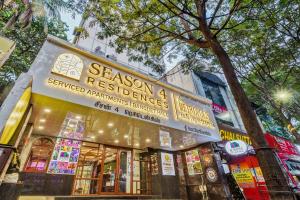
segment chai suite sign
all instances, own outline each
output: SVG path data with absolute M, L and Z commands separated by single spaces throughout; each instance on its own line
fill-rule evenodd
M 219 141 L 220 137 L 218 133 L 218 129 L 212 111 L 210 102 L 205 99 L 199 98 L 153 79 L 108 61 L 102 58 L 98 58 L 88 53 L 75 48 L 64 42 L 58 41 L 52 38 L 45 43 L 30 70 L 33 75 L 33 93 L 37 93 L 43 95 L 98 109 L 117 114 L 127 116 L 181 130 L 194 133 L 194 134 L 211 137 L 211 141 Z

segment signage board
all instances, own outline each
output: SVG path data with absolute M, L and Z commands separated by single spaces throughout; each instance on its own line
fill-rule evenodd
M 219 128 L 219 133 L 223 141 L 227 141 L 238 140 L 244 141 L 246 144 L 251 145 L 252 145 L 252 143 L 250 137 L 245 133 L 243 133 L 237 130 L 222 124 L 218 124 Z
M 225 145 L 225 151 L 229 154 L 235 156 L 242 155 L 246 153 L 248 149 L 247 144 L 245 142 L 238 140 L 234 140 L 232 141 L 228 141 Z
M 105 111 L 169 127 L 203 136 L 208 136 L 211 141 L 219 141 L 220 137 L 218 133 L 218 128 L 212 112 L 211 101 L 202 97 L 198 97 L 153 79 L 101 58 L 95 56 L 71 46 L 67 43 L 58 40 L 54 38 L 47 39 L 29 72 L 33 75 L 33 93 L 35 93 L 59 99 Z
M 173 155 L 169 153 L 161 153 L 162 170 L 162 175 L 175 176 L 175 171 Z
M 290 155 L 300 155 L 295 145 L 291 142 L 287 140 L 273 135 L 269 133 L 268 133 L 264 135 L 269 145 L 270 146 L 277 149 L 280 153 L 284 153 Z

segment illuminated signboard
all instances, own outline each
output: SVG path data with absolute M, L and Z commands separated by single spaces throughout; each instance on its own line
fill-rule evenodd
M 239 132 L 234 129 L 228 127 L 224 125 L 219 124 L 219 133 L 222 139 L 222 140 L 227 141 L 239 140 L 244 142 L 249 145 L 253 145 L 252 144 L 250 137 L 247 134 Z
M 61 126 L 61 129 L 59 133 L 59 138 L 57 138 L 55 146 L 53 150 L 49 166 L 47 172 L 51 174 L 75 174 L 76 169 L 79 157 L 81 144 L 82 142 L 78 140 L 81 139 L 84 132 L 85 127 L 84 120 L 85 120 L 83 116 L 81 119 L 76 119 L 77 114 L 69 112 L 66 116 Z
M 41 50 L 43 56 L 38 56 L 35 61 L 30 70 L 33 75 L 33 92 L 39 94 L 44 95 L 82 105 L 113 113 L 181 130 L 204 136 L 209 136 L 211 141 L 219 141 L 220 137 L 218 133 L 218 128 L 213 115 L 210 101 L 201 97 L 197 97 L 145 76 L 100 58 L 93 57 L 82 51 L 69 46 L 68 44 L 61 42 L 57 45 L 58 41 L 52 42 L 56 39 L 52 39 L 47 41 Z M 43 58 L 44 55 L 49 55 L 47 59 Z

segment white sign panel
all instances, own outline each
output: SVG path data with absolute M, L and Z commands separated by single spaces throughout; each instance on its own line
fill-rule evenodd
M 247 144 L 244 142 L 240 140 L 235 140 L 231 141 L 228 141 L 225 146 L 225 149 L 228 154 L 233 155 L 241 155 L 246 153 L 248 149 Z
M 168 153 L 161 153 L 162 170 L 162 175 L 175 176 L 175 169 L 174 164 L 173 155 Z

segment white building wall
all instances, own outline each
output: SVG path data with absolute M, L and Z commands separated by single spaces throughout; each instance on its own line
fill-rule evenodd
M 115 39 L 113 37 L 109 38 L 106 38 L 102 40 L 97 38 L 97 34 L 101 29 L 102 28 L 96 25 L 92 27 L 90 27 L 90 23 L 92 20 L 92 18 L 88 18 L 87 20 L 83 21 L 81 26 L 88 32 L 88 36 L 87 38 L 79 37 L 75 40 L 75 43 L 78 47 L 98 55 L 99 56 L 105 57 L 110 59 L 122 65 L 143 73 L 157 78 L 160 77 L 158 73 L 154 71 L 149 67 L 140 62 L 130 61 L 126 51 L 122 53 L 117 53 L 116 50 L 109 45 L 110 41 L 112 41 Z M 95 51 L 98 50 L 98 52 Z
M 196 87 L 193 81 L 192 74 L 193 73 L 190 73 L 186 74 L 182 73 L 179 67 L 175 67 L 169 71 L 168 72 L 166 75 L 166 81 L 171 84 L 178 87 L 193 93 L 198 95 Z

